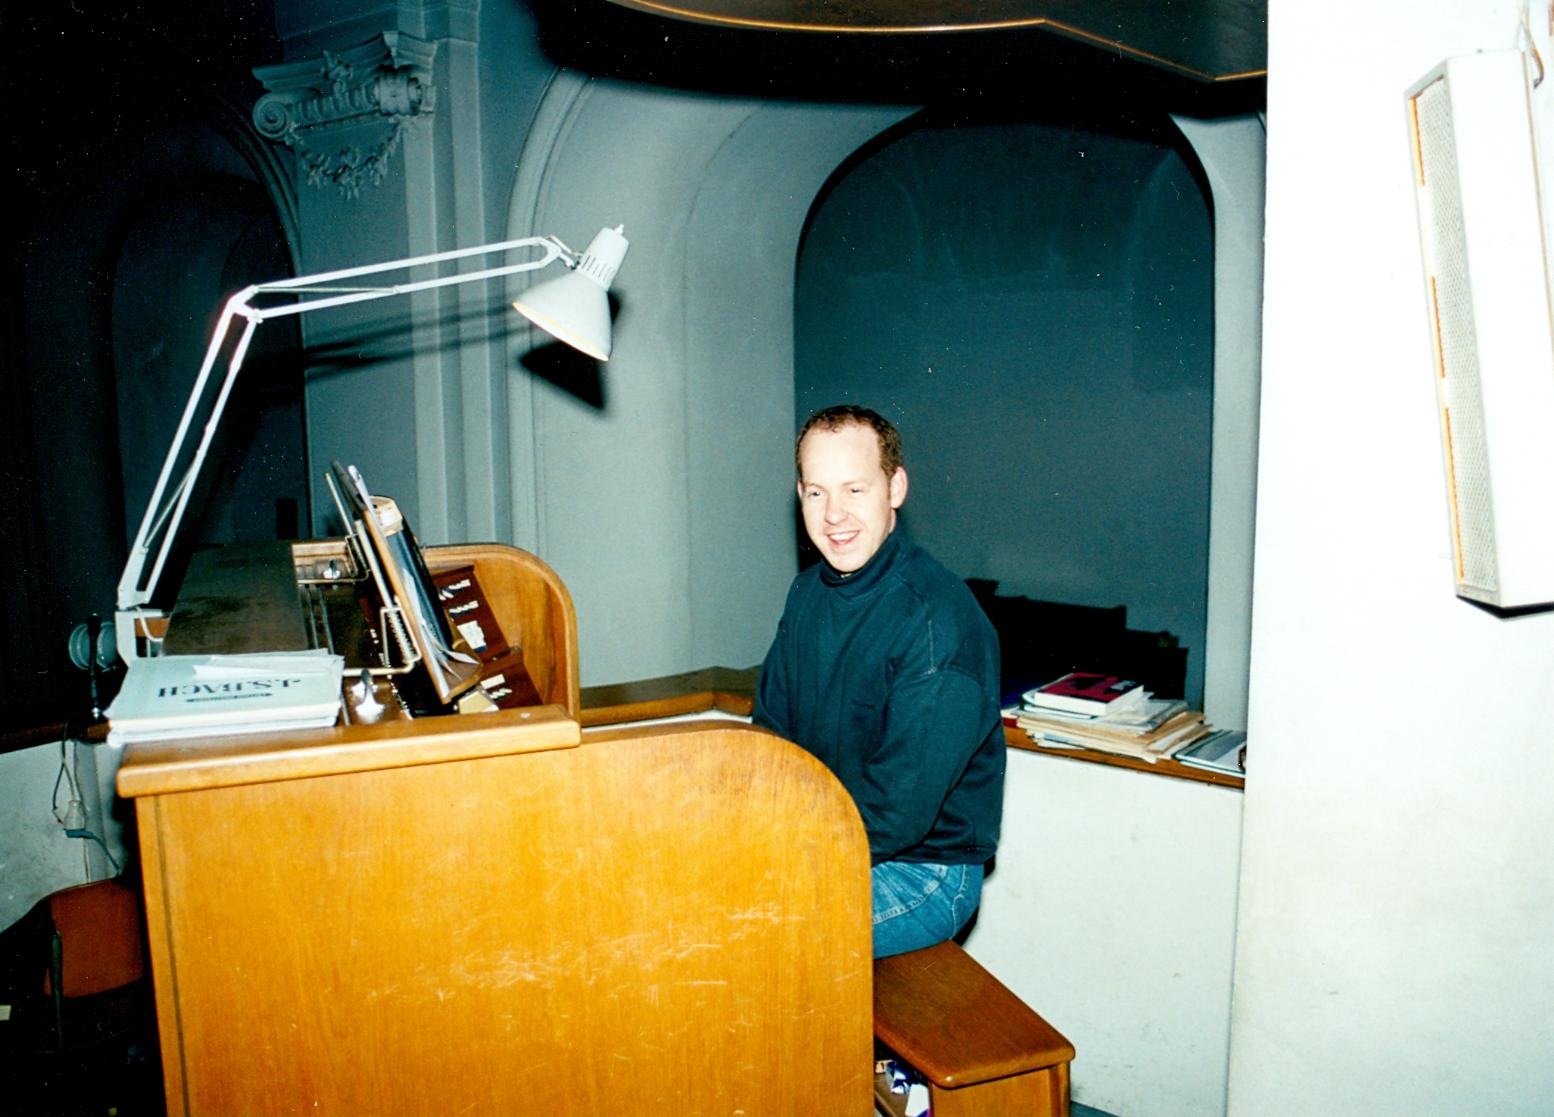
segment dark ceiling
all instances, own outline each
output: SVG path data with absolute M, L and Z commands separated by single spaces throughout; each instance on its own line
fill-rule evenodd
M 873 36 L 932 35 L 1038 28 L 1202 82 L 1233 82 L 1265 76 L 1267 0 L 610 0 L 621 6 L 680 20 L 728 27 Z

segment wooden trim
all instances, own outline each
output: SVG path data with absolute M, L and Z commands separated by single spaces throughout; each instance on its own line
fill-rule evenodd
M 1181 59 L 1185 54 L 1197 62 L 1202 53 L 1181 48 L 1194 46 L 1185 33 L 1164 41 L 1156 28 L 1143 28 L 1147 42 L 1171 42 L 1174 58 L 1117 37 L 1124 28 L 1107 23 L 1097 28 L 1062 21 L 1035 9 L 1046 5 L 1010 2 L 974 5 L 909 4 L 900 2 L 835 4 L 803 3 L 773 6 L 744 0 L 612 0 L 622 6 L 670 18 L 716 26 L 815 33 L 890 36 L 1043 29 L 1204 82 L 1223 82 L 1266 76 L 1266 37 L 1261 43 L 1243 44 L 1235 41 L 1237 29 L 1222 17 L 1213 29 L 1219 51 L 1205 62 L 1191 65 Z M 1131 40 L 1141 31 L 1134 25 L 1126 32 Z M 1215 21 L 1212 12 L 1203 21 Z
M 44 719 L 31 723 L 23 722 L 15 727 L 0 728 L 0 754 L 23 750 L 41 745 L 57 743 L 68 737 L 72 740 L 92 745 L 101 744 L 106 739 L 107 725 L 106 721 L 95 722 L 76 732 L 70 733 L 71 723 Z
M 581 693 L 582 709 L 580 721 L 584 727 L 620 724 L 713 711 L 748 716 L 752 710 L 758 667 L 741 669 L 711 667 L 675 675 L 584 688 Z
M 578 726 L 560 707 L 548 706 L 455 717 L 438 717 L 380 723 L 337 726 L 326 729 L 136 743 L 128 746 L 116 780 L 119 793 L 129 798 L 175 792 L 334 775 L 575 747 L 582 740 Z

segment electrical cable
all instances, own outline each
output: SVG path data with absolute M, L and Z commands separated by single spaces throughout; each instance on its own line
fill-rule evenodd
M 74 756 L 76 771 L 72 772 L 71 765 L 72 754 L 68 751 L 70 746 L 75 743 L 75 736 L 71 731 L 71 718 L 67 715 L 60 741 L 60 762 L 51 797 L 51 808 L 58 824 L 64 827 L 67 823 L 67 816 L 61 814 L 58 805 L 58 792 L 62 782 L 68 785 L 70 793 L 69 802 L 81 803 L 78 766 L 79 758 Z
M 122 873 L 122 867 L 102 837 L 80 824 L 72 825 L 71 808 L 80 809 L 80 821 L 85 822 L 85 806 L 81 795 L 78 750 L 82 743 L 72 731 L 71 717 L 67 714 L 60 741 L 61 757 L 51 796 L 51 809 L 56 821 L 63 829 L 67 838 L 95 841 L 118 876 Z M 65 813 L 61 813 L 58 804 L 58 794 L 61 784 L 68 785 L 70 796 Z M 90 879 L 90 863 L 84 866 Z
M 82 828 L 65 830 L 67 838 L 88 839 L 96 842 L 112 866 L 116 875 L 122 875 L 122 868 L 103 839 L 93 832 Z

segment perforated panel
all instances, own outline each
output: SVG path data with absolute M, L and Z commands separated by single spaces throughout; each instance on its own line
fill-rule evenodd
M 1453 116 L 1445 77 L 1426 85 L 1413 99 L 1421 234 L 1424 246 L 1436 356 L 1437 385 L 1457 580 L 1462 585 L 1492 594 L 1499 588 L 1493 504 L 1465 226 L 1463 220 Z

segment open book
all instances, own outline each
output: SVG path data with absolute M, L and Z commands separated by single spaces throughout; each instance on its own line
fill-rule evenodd
M 396 644 L 406 663 L 422 662 L 438 701 L 445 705 L 478 683 L 481 666 L 461 634 L 452 629 L 438 602 L 438 591 L 407 521 L 391 499 L 371 495 L 358 469 L 334 462 L 330 484 L 340 510 L 378 588 L 382 603 L 381 618 L 386 643 Z

